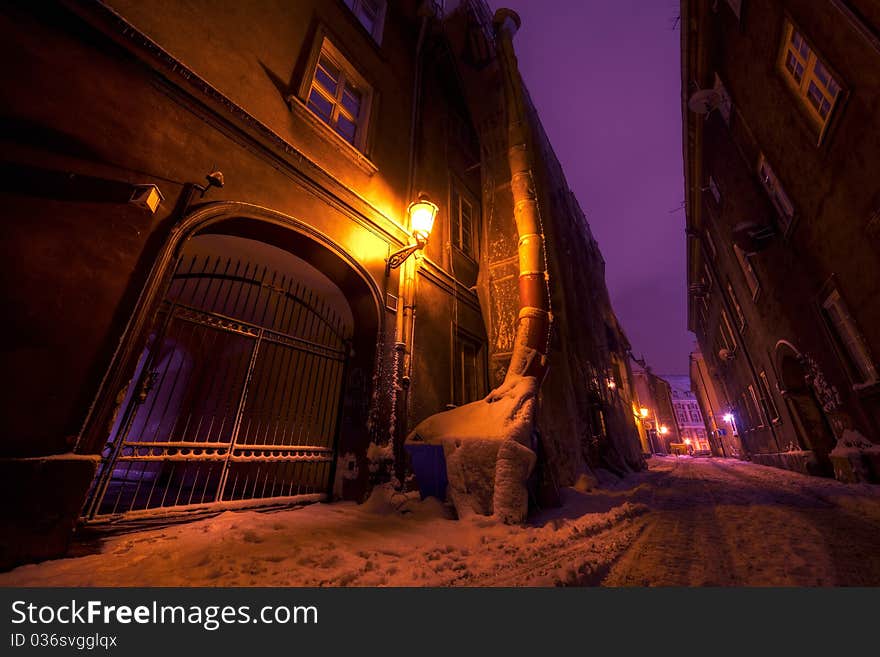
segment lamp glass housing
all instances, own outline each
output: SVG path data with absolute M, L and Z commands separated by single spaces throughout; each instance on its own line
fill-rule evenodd
M 414 202 L 409 206 L 408 211 L 410 218 L 410 224 L 412 232 L 419 243 L 426 242 L 431 233 L 438 210 L 438 206 L 429 200 L 425 196 L 421 196 L 418 201 Z

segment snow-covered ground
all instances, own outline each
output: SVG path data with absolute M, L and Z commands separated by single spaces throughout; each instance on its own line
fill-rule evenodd
M 1 586 L 87 585 L 98 586 L 380 586 L 639 585 L 880 585 L 880 487 L 850 485 L 732 460 L 654 457 L 649 470 L 621 481 L 605 480 L 602 488 L 583 493 L 566 488 L 563 507 L 538 514 L 527 526 L 509 526 L 480 515 L 454 521 L 440 502 L 377 494 L 362 506 L 350 503 L 320 504 L 276 512 L 230 511 L 203 520 L 107 537 L 96 545 L 76 545 L 79 556 L 25 566 L 0 575 Z

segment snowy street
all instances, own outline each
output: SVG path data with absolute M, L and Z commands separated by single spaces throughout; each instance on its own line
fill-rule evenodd
M 139 586 L 443 586 L 596 585 L 619 586 L 784 585 L 879 585 L 880 573 L 880 486 L 848 485 L 734 460 L 652 457 L 649 471 L 621 480 L 603 480 L 602 488 L 587 492 L 564 490 L 565 506 L 540 513 L 525 526 L 509 526 L 479 515 L 455 521 L 439 502 L 376 494 L 363 506 L 350 503 L 322 504 L 275 512 L 229 511 L 198 521 L 116 535 L 74 545 L 72 557 L 18 568 L 0 575 L 1 586 Z

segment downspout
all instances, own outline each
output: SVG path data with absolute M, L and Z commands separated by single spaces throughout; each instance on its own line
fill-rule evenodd
M 416 273 L 417 263 L 416 258 L 409 258 L 400 269 L 398 294 L 399 304 L 396 320 L 395 345 L 396 367 L 395 414 L 393 447 L 395 475 L 400 482 L 404 478 L 403 466 L 405 459 L 402 458 L 403 441 L 408 429 L 409 390 L 411 379 L 415 318 Z M 408 174 L 405 203 L 409 203 L 414 197 L 417 131 L 420 105 L 422 72 L 423 68 L 422 52 L 429 19 L 432 15 L 429 2 L 423 2 L 419 9 L 421 23 L 415 53 L 415 68 L 413 80 L 409 149 Z
M 514 347 L 505 382 L 521 377 L 534 376 L 540 385 L 547 371 L 547 356 L 552 320 L 550 309 L 549 278 L 545 253 L 543 228 L 538 205 L 533 170 L 533 160 L 523 87 L 511 39 L 521 25 L 520 17 L 510 9 L 499 9 L 493 18 L 507 114 L 508 128 L 508 161 L 510 167 L 514 214 L 518 237 L 519 275 L 519 309 Z

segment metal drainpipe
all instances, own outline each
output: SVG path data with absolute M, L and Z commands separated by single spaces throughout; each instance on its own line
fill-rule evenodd
M 408 424 L 409 390 L 412 368 L 412 348 L 414 340 L 416 276 L 417 256 L 407 260 L 400 269 L 398 296 L 399 300 L 396 321 L 396 337 L 395 350 L 397 357 L 396 370 L 397 388 L 395 392 L 394 463 L 395 474 L 401 483 L 404 475 L 403 468 L 402 447 Z M 422 70 L 422 51 L 429 18 L 432 14 L 429 2 L 423 2 L 419 9 L 421 23 L 415 53 L 415 69 L 413 81 L 407 188 L 407 202 L 413 198 L 416 164 L 415 150 L 420 103 Z
M 544 244 L 544 236 L 537 199 L 532 166 L 533 158 L 522 84 L 511 39 L 521 24 L 518 14 L 508 9 L 499 9 L 493 18 L 508 119 L 508 158 L 511 174 L 511 188 L 518 236 L 519 274 L 519 309 L 516 334 L 513 352 L 505 380 L 522 376 L 534 376 L 541 382 L 547 370 L 547 355 L 552 319 L 550 308 L 549 282 Z

